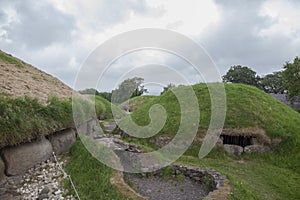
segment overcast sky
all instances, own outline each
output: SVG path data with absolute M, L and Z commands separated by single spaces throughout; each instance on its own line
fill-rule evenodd
M 247 65 L 261 75 L 281 70 L 284 63 L 300 55 L 300 1 L 274 0 L 264 1 L 256 0 L 207 0 L 203 1 L 195 0 L 90 0 L 84 1 L 80 0 L 0 0 L 0 49 L 12 54 L 58 78 L 72 87 L 77 73 L 84 62 L 93 50 L 106 40 L 125 31 L 141 28 L 159 28 L 172 30 L 190 37 L 205 49 L 217 66 L 222 76 L 233 65 Z M 175 65 L 177 70 L 193 82 L 199 81 L 194 72 L 190 70 L 188 65 L 179 60 L 163 53 L 148 51 L 140 56 L 138 52 L 118 61 L 113 68 L 121 77 L 124 71 L 122 67 L 131 65 L 142 66 L 146 60 L 150 60 L 148 64 L 153 63 L 170 66 Z M 116 83 L 112 80 L 113 86 L 103 85 L 100 90 L 110 90 Z M 110 81 L 111 75 L 107 75 L 106 79 Z M 163 71 L 155 74 L 164 75 Z

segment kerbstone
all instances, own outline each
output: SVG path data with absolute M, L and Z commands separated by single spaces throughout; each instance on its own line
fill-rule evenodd
M 76 135 L 74 130 L 72 129 L 67 129 L 62 131 L 61 131 L 53 135 L 49 136 L 49 139 L 52 145 L 54 153 L 58 155 L 59 155 L 68 151 L 69 151 L 70 147 L 75 143 L 76 139 Z
M 53 150 L 51 144 L 47 139 L 43 138 L 42 140 L 34 142 L 22 144 L 18 146 L 6 148 L 2 150 L 2 156 L 6 163 L 6 174 L 9 175 L 18 175 L 22 174 L 35 165 L 44 161 L 50 158 Z

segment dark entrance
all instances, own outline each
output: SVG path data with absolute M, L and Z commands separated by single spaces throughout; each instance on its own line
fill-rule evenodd
M 252 136 L 236 136 L 222 135 L 223 139 L 223 144 L 227 144 L 236 145 L 243 147 L 247 146 L 248 145 L 252 145 Z

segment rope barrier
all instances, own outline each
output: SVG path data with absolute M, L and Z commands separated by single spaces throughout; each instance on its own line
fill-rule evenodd
M 56 156 L 54 152 L 53 151 L 53 156 L 55 160 L 55 161 L 57 164 L 59 168 L 62 172 L 64 176 L 64 178 L 68 178 L 71 184 L 72 188 L 73 188 L 78 199 L 79 200 L 80 200 L 80 198 L 75 186 L 72 180 L 71 176 L 66 173 L 59 162 L 58 161 Z

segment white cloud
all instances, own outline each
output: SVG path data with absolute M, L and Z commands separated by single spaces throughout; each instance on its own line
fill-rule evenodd
M 265 2 L 260 11 L 260 15 L 271 18 L 273 22 L 272 26 L 269 27 L 265 29 L 262 29 L 260 34 L 264 36 L 280 34 L 293 37 L 296 35 L 299 37 L 300 35 L 300 4 L 298 1 L 297 3 L 289 1 L 283 0 L 276 0 L 270 1 Z

